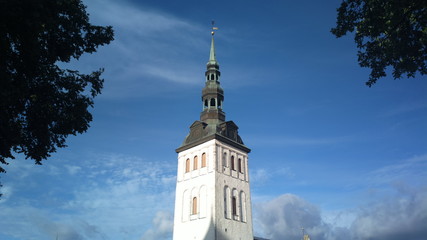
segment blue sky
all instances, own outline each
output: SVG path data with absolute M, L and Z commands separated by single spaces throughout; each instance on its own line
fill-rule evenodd
M 315 239 L 421 239 L 427 234 L 427 77 L 394 80 L 388 76 L 370 88 L 364 86 L 370 71 L 358 66 L 355 46 L 351 35 L 337 40 L 329 31 L 334 25 L 339 1 L 141 1 L 87 0 L 86 4 L 93 24 L 114 26 L 116 41 L 94 53 L 64 66 L 86 73 L 104 66 L 105 86 L 92 111 L 94 120 L 86 134 L 68 138 L 68 148 L 61 149 L 40 167 L 20 156 L 6 167 L 8 172 L 1 176 L 3 197 L 0 201 L 0 240 L 33 239 L 171 239 L 177 156 L 174 150 L 182 143 L 193 121 L 198 120 L 202 105 L 201 96 L 210 44 L 210 22 L 214 18 L 219 29 L 215 36 L 216 53 L 221 69 L 221 84 L 225 91 L 224 109 L 227 119 L 235 122 L 245 143 L 252 151 L 249 156 L 254 228 L 256 235 L 274 239 L 301 239 L 301 226 Z

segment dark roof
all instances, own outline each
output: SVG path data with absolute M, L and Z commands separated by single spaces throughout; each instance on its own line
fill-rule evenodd
M 248 153 L 250 152 L 250 149 L 245 146 L 241 138 L 238 133 L 238 126 L 232 121 L 220 122 L 208 124 L 208 123 L 201 121 L 195 121 L 190 127 L 190 133 L 189 133 L 180 147 L 176 149 L 176 152 L 180 152 L 205 142 L 213 139 L 217 139 L 227 144 L 231 145 Z

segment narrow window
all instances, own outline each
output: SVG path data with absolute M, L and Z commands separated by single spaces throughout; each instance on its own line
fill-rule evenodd
M 201 165 L 202 169 L 204 167 L 206 167 L 206 153 L 203 153 L 202 156 L 202 161 Z
M 232 199 L 232 212 L 233 216 L 236 216 L 237 214 L 237 202 L 236 197 L 233 196 Z
M 224 151 L 223 158 L 223 167 L 227 167 L 227 155 Z
M 208 100 L 206 98 L 204 102 L 204 107 L 207 108 L 208 106 Z
M 190 159 L 187 159 L 186 162 L 186 166 L 185 171 L 186 173 L 190 171 Z
M 241 214 L 240 212 L 241 216 L 241 220 L 242 222 L 246 222 L 247 221 L 246 218 L 246 197 L 244 192 L 242 191 L 241 190 L 240 197 L 240 202 L 241 210 L 240 208 Z
M 242 164 L 242 160 L 240 157 L 238 160 L 238 171 L 241 173 L 243 173 Z
M 193 170 L 197 170 L 198 168 L 198 157 L 196 156 L 194 157 L 193 166 Z
M 216 80 L 214 78 L 214 74 L 211 74 L 211 80 Z
M 236 170 L 235 167 L 235 165 L 234 156 L 231 156 L 231 168 L 232 170 Z
M 230 213 L 230 188 L 227 186 L 225 186 L 224 191 L 224 210 L 225 218 L 229 219 L 231 218 Z
M 192 208 L 192 215 L 198 214 L 197 213 L 197 197 L 193 197 Z
M 215 106 L 215 98 L 212 98 L 210 102 L 210 106 Z

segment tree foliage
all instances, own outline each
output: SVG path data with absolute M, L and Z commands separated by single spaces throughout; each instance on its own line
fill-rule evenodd
M 379 78 L 386 76 L 387 67 L 391 67 L 394 79 L 398 79 L 405 75 L 413 78 L 418 72 L 422 75 L 427 74 L 427 0 L 343 0 L 340 7 L 337 9 L 338 13 L 337 18 L 337 26 L 330 31 L 337 37 L 341 37 L 349 32 L 355 32 L 354 39 L 359 49 L 358 54 L 358 59 L 360 66 L 367 67 L 371 69 L 370 77 L 366 84 L 371 87 Z
M 65 143 L 67 136 L 85 132 L 89 126 L 92 116 L 88 110 L 94 103 L 94 97 L 100 94 L 104 80 L 100 78 L 102 68 L 89 74 L 82 74 L 75 70 L 61 69 L 56 63 L 63 62 L 68 62 L 72 59 L 78 59 L 82 54 L 95 52 L 98 46 L 110 43 L 113 39 L 113 30 L 111 26 L 94 26 L 89 23 L 89 16 L 81 0 L 0 0 L 0 154 L 0 163 L 7 164 L 7 158 L 14 159 L 14 153 L 23 153 L 27 159 L 33 159 L 38 165 L 58 148 L 66 147 Z M 4 171 L 0 164 L 0 173 Z

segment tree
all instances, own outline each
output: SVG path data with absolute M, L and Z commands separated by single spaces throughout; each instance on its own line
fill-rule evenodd
M 358 60 L 361 67 L 367 67 L 371 69 L 370 77 L 366 83 L 370 88 L 380 78 L 386 76 L 387 67 L 392 67 L 392 74 L 394 79 L 398 79 L 405 75 L 414 78 L 417 73 L 422 75 L 427 74 L 427 0 L 413 0 L 409 1 L 395 0 L 343 0 L 340 7 L 337 10 L 337 26 L 330 31 L 338 38 L 343 36 L 350 32 L 356 31 L 354 39 L 358 48 Z
M 78 59 L 82 54 L 96 52 L 97 47 L 109 43 L 113 40 L 113 30 L 111 26 L 94 26 L 89 23 L 89 16 L 81 0 L 0 0 L 0 154 L 0 163 L 7 164 L 7 159 L 14 159 L 14 153 L 23 153 L 27 159 L 34 159 L 36 164 L 40 164 L 59 148 L 67 147 L 65 143 L 67 135 L 86 132 L 93 117 L 87 109 L 93 106 L 95 97 L 100 93 L 103 86 L 103 81 L 100 77 L 103 70 L 100 69 L 89 74 L 82 74 L 75 70 L 62 69 L 58 66 L 58 62 L 68 62 L 72 59 Z M 0 172 L 5 172 L 4 168 L 0 166 Z

